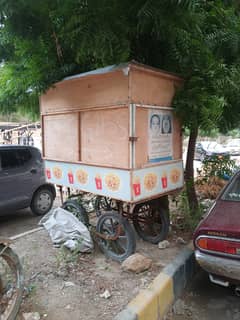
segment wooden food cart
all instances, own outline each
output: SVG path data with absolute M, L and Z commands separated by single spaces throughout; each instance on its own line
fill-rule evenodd
M 129 222 L 131 219 L 138 234 L 144 239 L 156 244 L 165 238 L 168 232 L 169 222 L 167 199 L 167 195 L 178 190 L 183 187 L 182 139 L 180 124 L 173 112 L 171 104 L 176 88 L 181 85 L 182 80 L 177 76 L 134 62 L 104 68 L 66 78 L 62 81 L 57 83 L 41 96 L 40 103 L 43 138 L 43 156 L 45 160 L 46 174 L 48 181 L 56 184 L 98 195 L 98 199 L 104 199 L 108 205 L 98 205 L 100 212 L 96 228 L 100 245 L 105 253 L 112 258 L 121 261 L 135 251 L 135 242 L 134 233 Z M 115 200 L 112 206 L 111 199 Z

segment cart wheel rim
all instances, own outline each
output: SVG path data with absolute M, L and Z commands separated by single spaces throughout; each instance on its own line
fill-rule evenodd
M 149 206 L 151 205 L 145 205 L 143 209 L 138 211 L 138 216 L 135 218 L 137 219 L 140 226 L 143 231 L 150 236 L 154 236 L 158 235 L 161 231 L 162 227 L 162 221 L 161 216 L 158 211 L 154 210 Z
M 0 275 L 1 273 L 0 280 L 0 310 L 1 320 L 15 319 L 15 317 L 18 311 L 21 301 L 23 287 L 22 270 L 19 261 L 17 257 L 10 248 L 5 248 L 0 244 L 0 251 L 4 250 L 0 257 Z
M 134 208 L 133 224 L 137 233 L 143 240 L 151 242 L 151 243 L 156 244 L 165 239 L 168 233 L 169 227 L 169 219 L 167 211 L 153 203 L 145 203 L 138 205 Z
M 111 213 L 107 213 L 101 216 L 98 220 L 96 230 L 100 233 L 107 236 L 113 237 L 117 236 L 117 240 L 111 240 L 99 238 L 99 243 L 100 247 L 108 257 L 112 258 L 113 260 L 122 261 L 125 259 L 135 251 L 136 242 L 134 232 L 131 226 L 128 221 L 119 215 L 118 213 L 113 212 Z

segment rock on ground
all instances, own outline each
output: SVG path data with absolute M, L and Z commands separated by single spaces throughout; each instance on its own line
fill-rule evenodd
M 149 269 L 150 268 L 152 264 L 152 260 L 138 253 L 135 253 L 127 258 L 122 264 L 123 271 L 124 270 L 131 271 L 137 273 L 139 273 Z

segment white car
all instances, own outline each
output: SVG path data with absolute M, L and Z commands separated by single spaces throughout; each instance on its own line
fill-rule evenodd
M 214 141 L 202 141 L 196 143 L 195 152 L 195 156 L 193 157 L 197 160 L 204 161 L 204 160 L 212 157 L 213 156 L 217 156 L 221 158 L 229 155 L 229 152 L 227 148 Z
M 230 155 L 235 156 L 239 156 L 240 154 L 240 139 L 235 138 L 237 139 L 232 139 L 227 142 L 226 147 L 230 154 Z

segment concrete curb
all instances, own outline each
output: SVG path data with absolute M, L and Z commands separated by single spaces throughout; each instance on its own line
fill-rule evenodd
M 189 281 L 195 273 L 196 266 L 193 251 L 190 246 L 186 246 L 176 257 L 173 262 L 166 266 L 160 274 L 156 277 L 148 288 L 142 291 L 128 304 L 126 308 L 117 315 L 114 320 L 162 320 L 176 299 L 179 298 Z

